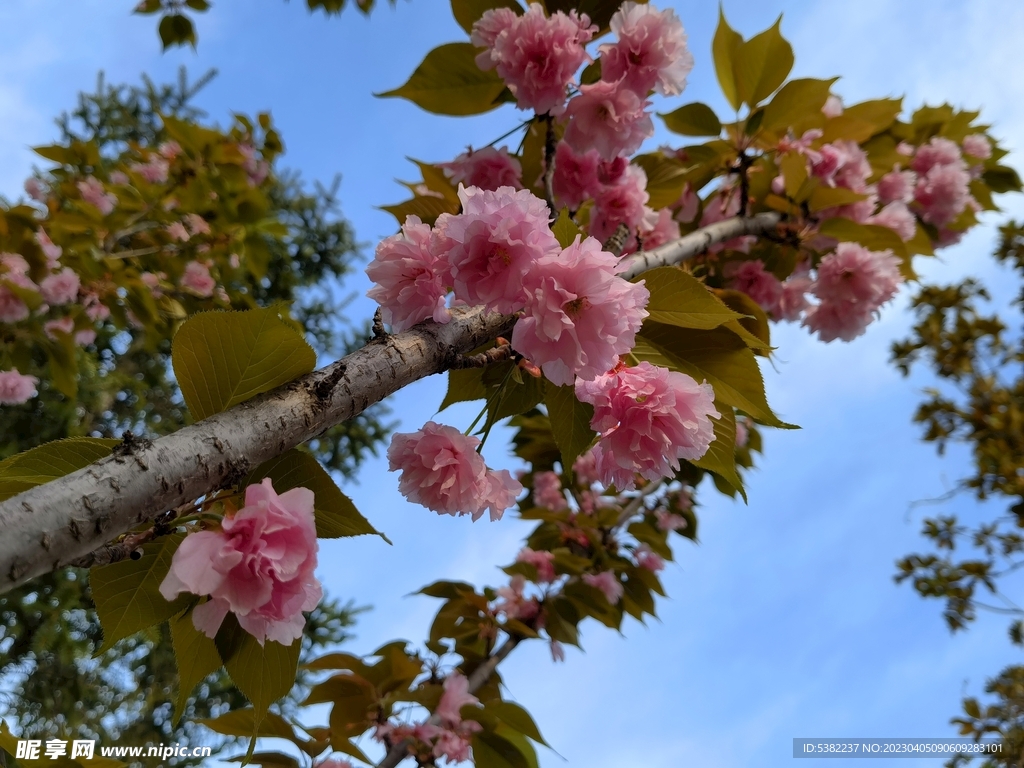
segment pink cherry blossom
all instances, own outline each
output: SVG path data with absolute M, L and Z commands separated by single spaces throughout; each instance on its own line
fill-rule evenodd
M 76 185 L 84 201 L 92 205 L 99 210 L 103 216 L 109 215 L 114 209 L 117 203 L 117 197 L 112 194 L 106 193 L 102 183 L 93 176 L 89 176 L 85 179 L 77 182 Z
M 903 279 L 899 271 L 900 261 L 888 250 L 877 252 L 870 251 L 860 244 L 847 242 L 839 244 L 834 252 L 826 256 L 818 266 L 817 276 L 812 287 L 813 293 L 820 299 L 827 301 L 848 301 L 870 305 L 872 311 L 893 297 Z
M 554 559 L 554 553 L 547 551 L 535 551 L 525 546 L 517 555 L 516 562 L 520 562 L 535 566 L 538 574 L 538 580 L 543 583 L 548 583 L 555 580 Z
M 620 155 L 631 155 L 638 149 L 644 140 L 654 134 L 654 126 L 650 116 L 645 110 L 650 103 L 622 84 L 603 81 L 580 86 L 579 95 L 570 101 L 566 111 L 569 121 L 564 137 L 565 141 L 580 154 L 595 148 L 604 160 L 611 160 Z
M 26 180 L 24 184 L 24 188 L 29 197 L 37 202 L 45 203 L 49 190 L 48 186 L 38 179 L 33 177 Z
M 576 240 L 560 254 L 538 259 L 526 277 L 526 297 L 525 314 L 514 327 L 511 341 L 513 348 L 539 366 L 550 381 L 559 385 L 572 385 L 575 377 L 591 380 L 613 367 L 620 356 L 631 350 L 643 320 L 648 314 L 644 308 L 650 295 L 643 283 L 631 283 L 616 274 L 622 266 L 615 256 L 602 250 L 600 243 L 594 237 L 581 241 L 578 235 Z
M 683 516 L 660 509 L 655 512 L 656 522 L 656 527 L 662 531 L 674 531 L 683 530 L 688 527 L 688 522 Z
M 210 235 L 211 229 L 207 221 L 201 216 L 195 213 L 190 213 L 185 215 L 184 222 L 191 235 Z
M 85 310 L 86 315 L 92 322 L 99 322 L 107 319 L 110 315 L 110 309 L 104 304 L 96 293 L 90 292 L 84 292 L 81 297 L 81 302 Z
M 506 619 L 530 621 L 538 615 L 540 608 L 538 601 L 534 598 L 527 598 L 524 593 L 526 583 L 525 578 L 520 574 L 516 574 L 511 579 L 509 585 L 498 589 L 497 594 L 499 601 L 495 603 L 494 609 L 495 613 L 505 614 Z
M 158 146 L 157 150 L 161 156 L 165 158 L 169 161 L 173 161 L 176 157 L 182 153 L 182 148 L 178 142 L 171 140 L 162 143 Z
M 734 187 L 721 188 L 715 196 L 706 202 L 700 221 L 700 228 L 737 216 L 740 209 L 740 201 L 741 189 Z M 733 250 L 747 253 L 756 240 L 755 236 L 742 236 L 714 245 L 708 249 L 710 253 L 717 253 L 726 250 Z
M 36 233 L 35 238 L 48 262 L 48 265 L 52 268 L 56 268 L 58 261 L 62 254 L 62 250 L 61 246 L 55 245 L 44 230 L 41 227 Z
M 191 236 L 189 232 L 181 222 L 173 222 L 165 227 L 165 230 L 170 237 L 174 240 L 182 242 L 187 242 Z
M 693 222 L 696 217 L 700 204 L 700 200 L 688 182 L 684 187 L 682 194 L 677 202 L 678 210 L 674 217 L 676 221 L 686 224 Z
M 731 287 L 748 295 L 767 313 L 774 314 L 778 312 L 783 290 L 781 282 L 771 273 L 765 270 L 763 262 L 759 260 L 749 260 L 736 265 L 728 271 L 731 281 Z
M 918 176 L 911 170 L 902 171 L 896 166 L 894 170 L 882 176 L 877 185 L 877 193 L 880 201 L 883 205 L 896 201 L 908 204 L 914 200 L 914 187 Z
M 621 582 L 615 573 L 609 570 L 596 574 L 584 574 L 581 579 L 587 584 L 600 590 L 604 595 L 609 603 L 613 604 L 617 604 L 624 593 L 624 588 Z
M 638 566 L 645 569 L 653 572 L 657 572 L 664 569 L 665 563 L 663 558 L 651 550 L 650 545 L 644 544 L 635 550 L 634 554 Z
M 746 422 L 741 419 L 737 419 L 735 433 L 735 446 L 738 448 L 743 448 L 747 445 L 749 437 L 749 430 Z
M 810 307 L 804 316 L 803 325 L 819 335 L 820 340 L 827 343 L 838 339 L 850 341 L 864 333 L 873 318 L 874 313 L 870 305 L 856 302 L 842 301 L 824 301 Z
M 174 554 L 169 572 L 160 586 L 161 596 L 171 601 L 181 592 L 210 596 L 210 600 L 193 608 L 193 625 L 209 637 L 214 638 L 227 612 L 233 612 L 242 628 L 262 644 L 268 639 L 287 646 L 301 637 L 305 621 L 302 611 L 314 610 L 322 595 L 321 587 L 314 575 L 318 551 L 314 515 L 314 493 L 300 486 L 278 495 L 267 477 L 259 484 L 248 485 L 245 494 L 245 505 L 233 515 L 225 517 L 219 530 L 204 530 L 188 535 Z
M 829 94 L 821 111 L 828 118 L 834 118 L 843 114 L 844 110 L 842 100 L 834 94 Z
M 134 163 L 129 166 L 129 170 L 140 175 L 146 181 L 152 184 L 162 184 L 167 182 L 170 166 L 168 161 L 158 156 L 154 155 L 145 163 Z
M 598 480 L 597 460 L 593 450 L 588 450 L 577 458 L 573 465 L 573 470 L 578 484 L 584 486 L 589 486 Z
M 602 79 L 612 82 L 621 81 L 622 85 L 645 98 L 652 88 L 662 95 L 678 96 L 686 86 L 686 79 L 694 64 L 694 59 L 687 47 L 687 37 L 682 24 L 673 10 L 658 11 L 652 6 L 627 0 L 611 18 L 610 29 L 618 38 L 614 44 L 601 44 Z
M 497 148 L 485 147 L 475 151 L 471 150 L 458 156 L 451 162 L 438 164 L 454 183 L 489 190 L 495 190 L 502 186 L 522 188 L 522 169 L 519 160 L 509 155 L 506 147 Z
M 540 3 L 531 3 L 526 13 L 519 17 L 505 9 L 486 11 L 474 25 L 471 40 L 478 47 L 487 48 L 475 59 L 481 70 L 495 69 L 516 98 L 518 108 L 558 116 L 564 111 L 567 86 L 572 82 L 578 69 L 590 59 L 584 47 L 598 30 L 586 14 L 556 12 L 547 18 Z
M 469 761 L 471 756 L 471 742 L 461 736 L 449 730 L 445 730 L 438 737 L 432 751 L 435 757 L 444 757 L 451 763 Z
M 989 139 L 983 134 L 973 134 L 968 136 L 963 140 L 962 145 L 964 153 L 974 158 L 981 160 L 986 160 L 992 157 L 992 145 Z
M 459 672 L 452 672 L 446 679 L 443 685 L 443 692 L 435 712 L 447 726 L 456 726 L 462 722 L 461 709 L 465 706 L 480 704 L 479 699 L 470 693 L 468 689 L 469 685 L 468 679 Z
M 437 322 L 447 323 L 451 315 L 446 306 L 447 287 L 444 282 L 448 263 L 434 255 L 430 248 L 432 233 L 431 228 L 414 215 L 409 215 L 399 233 L 383 240 L 377 247 L 374 259 L 367 267 L 367 275 L 376 285 L 366 294 L 382 306 L 382 319 L 396 332 L 404 331 L 422 321 L 431 318 Z
M 447 260 L 456 298 L 473 305 L 482 304 L 495 311 L 508 313 L 523 307 L 526 297 L 522 281 L 538 259 L 561 250 L 548 224 L 548 206 L 529 191 L 505 187 L 492 191 L 459 187 L 459 197 L 462 203 L 462 213 L 456 215 L 442 214 L 435 226 L 435 235 L 431 249 L 436 256 Z
M 868 223 L 887 227 L 893 230 L 906 242 L 914 238 L 917 228 L 917 221 L 913 214 L 904 202 L 897 200 L 888 204 L 868 219 Z
M 123 171 L 116 170 L 111 172 L 109 178 L 110 183 L 116 185 L 130 185 L 130 178 Z
M 0 405 L 18 405 L 24 403 L 35 395 L 38 382 L 36 377 L 22 374 L 15 370 L 0 371 Z
M 477 521 L 489 507 L 492 521 L 499 519 L 506 508 L 513 504 L 522 487 L 506 470 L 489 471 L 476 449 L 480 442 L 478 438 L 464 435 L 452 427 L 427 422 L 421 430 L 413 433 L 395 433 L 387 453 L 390 471 L 402 470 L 398 490 L 409 500 L 441 514 L 458 515 L 470 514 Z
M 780 285 L 782 289 L 774 317 L 778 319 L 795 322 L 809 305 L 806 295 L 810 290 L 813 281 L 806 270 L 802 271 L 797 270 Z
M 646 174 L 639 166 L 628 164 L 618 176 L 614 183 L 602 187 L 596 195 L 589 226 L 589 233 L 603 243 L 615 232 L 619 224 L 624 224 L 633 235 L 637 229 L 651 230 L 657 223 L 659 215 L 646 205 L 649 199 Z
M 681 235 L 678 221 L 673 218 L 673 211 L 669 208 L 662 208 L 657 213 L 657 217 L 653 227 L 640 229 L 644 250 L 650 250 L 679 239 Z
M 937 165 L 955 165 L 963 161 L 960 148 L 952 141 L 943 137 L 936 136 L 931 138 L 927 144 L 918 147 L 911 162 L 911 168 L 919 174 L 926 174 Z
M 924 220 L 938 227 L 943 227 L 949 224 L 960 215 L 972 199 L 969 192 L 970 175 L 963 160 L 958 160 L 949 164 L 935 164 L 919 178 L 915 191 L 915 203 L 920 209 Z
M 74 320 L 70 317 L 65 317 L 51 320 L 44 323 L 44 332 L 46 336 L 52 340 L 56 340 L 59 334 L 71 334 L 74 329 Z
M 77 274 L 69 268 L 65 268 L 59 272 L 49 275 L 40 282 L 39 286 L 40 292 L 47 303 L 51 305 L 62 305 L 73 301 L 77 296 L 80 286 L 80 280 Z
M 553 662 L 557 663 L 564 662 L 566 657 L 564 647 L 560 642 L 551 639 L 549 646 Z
M 533 494 L 534 502 L 539 506 L 544 507 L 552 511 L 561 511 L 569 507 L 563 493 L 561 481 L 559 475 L 552 471 L 542 471 L 534 473 L 534 487 Z
M 91 344 L 95 341 L 97 334 L 94 329 L 89 328 L 77 331 L 74 335 L 74 340 L 77 345 L 82 346 L 87 346 Z
M 196 261 L 186 263 L 185 269 L 180 281 L 182 287 L 202 297 L 208 297 L 212 295 L 217 283 L 211 275 L 207 265 Z
M 601 436 L 594 450 L 600 482 L 625 490 L 634 488 L 636 473 L 652 481 L 668 476 L 679 470 L 679 459 L 693 460 L 703 456 L 714 439 L 714 429 L 709 417 L 720 418 L 714 406 L 714 391 L 709 383 L 700 384 L 685 374 L 654 366 L 645 361 L 634 367 L 620 367 L 590 382 L 578 380 L 576 384 L 577 399 L 594 405 L 595 413 L 590 426 Z
M 596 150 L 590 150 L 583 154 L 578 154 L 563 140 L 556 145 L 553 180 L 553 190 L 557 203 L 572 210 L 577 210 L 584 201 L 595 196 L 601 187 L 597 175 L 600 158 Z
M 21 321 L 28 318 L 30 313 L 27 305 L 12 291 L 0 282 L 0 323 L 13 323 Z M 4 279 L 5 275 L 0 275 L 0 280 Z

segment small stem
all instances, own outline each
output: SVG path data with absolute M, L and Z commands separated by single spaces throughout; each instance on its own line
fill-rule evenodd
M 553 178 L 555 167 L 555 156 L 557 144 L 554 128 L 554 118 L 548 113 L 543 116 L 545 124 L 544 167 L 543 180 L 546 200 L 549 208 L 551 221 L 557 220 L 558 213 L 554 198 L 553 183 Z
M 507 138 L 532 123 L 532 118 L 524 121 L 512 129 L 485 145 L 487 147 L 491 147 L 506 138 Z

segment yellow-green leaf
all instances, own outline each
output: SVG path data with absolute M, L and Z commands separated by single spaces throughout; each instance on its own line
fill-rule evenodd
M 426 196 L 417 195 L 410 199 L 393 205 L 381 206 L 381 210 L 385 210 L 395 216 L 400 226 L 404 224 L 408 215 L 414 215 L 419 217 L 423 223 L 433 226 L 439 216 L 443 213 L 454 213 L 458 212 L 458 206 L 453 204 L 444 197 Z
M 730 27 L 720 6 L 719 21 L 713 40 L 712 50 L 717 78 L 727 101 L 734 109 L 738 110 L 742 101 L 739 95 L 736 70 L 736 59 L 739 51 L 744 42 L 742 36 Z
M 781 15 L 773 26 L 742 44 L 734 57 L 735 78 L 739 100 L 746 103 L 752 108 L 764 100 L 782 85 L 792 68 L 794 61 L 792 47 L 781 35 Z
M 255 718 L 255 712 L 251 707 L 229 711 L 218 717 L 202 719 L 197 721 L 217 733 L 229 736 L 242 737 L 249 737 L 255 734 L 261 737 L 275 738 L 282 738 L 298 743 L 300 741 L 293 727 L 279 715 L 269 711 L 257 725 Z
M 564 471 L 571 469 L 576 458 L 588 449 L 596 436 L 590 425 L 594 411 L 590 404 L 578 402 L 573 387 L 555 385 L 545 379 L 545 402 L 555 441 L 559 448 Z
M 735 435 L 736 429 L 735 414 L 732 408 L 719 402 L 717 407 L 722 417 L 718 419 L 711 418 L 714 428 L 715 438 L 710 444 L 707 452 L 700 459 L 690 460 L 693 465 L 716 474 L 742 495 L 745 501 L 746 497 L 742 482 L 736 467 L 735 454 Z
M 191 609 L 169 620 L 169 625 L 173 650 L 178 673 L 178 696 L 173 717 L 174 724 L 179 722 L 192 692 L 198 684 L 220 668 L 223 664 L 214 641 L 194 627 Z
M 477 66 L 474 58 L 481 52 L 469 42 L 444 44 L 430 51 L 406 83 L 399 88 L 376 95 L 380 97 L 400 97 L 408 99 L 426 111 L 441 115 L 464 116 L 485 113 L 499 106 L 499 97 L 505 89 L 505 83 L 494 70 L 484 71 Z
M 372 534 L 378 534 L 387 541 L 386 537 L 379 533 L 357 509 L 354 504 L 339 488 L 329 474 L 312 455 L 297 449 L 291 449 L 259 466 L 244 479 L 243 485 L 258 483 L 264 478 L 270 477 L 277 494 L 298 487 L 306 487 L 314 493 L 314 508 L 318 538 L 336 538 Z
M 820 117 L 822 108 L 826 101 L 835 78 L 829 80 L 809 79 L 792 80 L 783 86 L 765 108 L 761 126 L 762 130 L 782 132 L 809 117 Z
M 178 330 L 172 342 L 172 360 L 174 372 L 189 410 L 195 420 L 206 418 L 312 371 L 316 362 L 316 354 L 299 332 L 279 317 L 274 307 L 234 312 L 209 312 L 193 315 Z
M 144 544 L 140 559 L 128 559 L 91 569 L 89 575 L 90 588 L 103 631 L 103 644 L 97 653 L 102 653 L 111 648 L 118 641 L 170 618 L 185 609 L 195 596 L 182 592 L 172 601 L 167 601 L 158 590 L 169 570 L 174 553 L 185 537 L 181 534 L 173 534 Z
M 0 462 L 0 502 L 37 486 L 71 473 L 109 455 L 111 451 L 120 441 L 116 439 L 106 438 L 77 437 L 50 442 L 11 456 Z
M 576 237 L 583 235 L 582 231 L 569 216 L 567 209 L 563 208 L 559 213 L 558 218 L 552 227 L 552 231 L 562 248 L 567 248 L 575 241 Z
M 716 297 L 697 279 L 679 267 L 660 267 L 644 273 L 643 278 L 650 295 L 647 310 L 652 321 L 685 328 L 702 329 L 713 329 L 731 320 L 740 320 L 742 315 L 732 310 Z
M 667 114 L 658 114 L 665 122 L 667 128 L 675 133 L 687 136 L 719 136 L 722 129 L 721 122 L 713 110 L 708 106 L 698 101 L 681 107 Z

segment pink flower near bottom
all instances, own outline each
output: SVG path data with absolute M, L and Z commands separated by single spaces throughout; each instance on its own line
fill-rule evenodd
M 546 583 L 552 582 L 555 578 L 554 561 L 554 553 L 547 551 L 535 551 L 528 547 L 524 547 L 517 555 L 516 562 L 526 563 L 533 566 L 537 569 L 538 577 L 538 581 Z
M 777 313 L 782 296 L 783 290 L 781 282 L 771 273 L 765 270 L 763 262 L 759 260 L 750 260 L 737 265 L 728 273 L 732 279 L 731 287 L 746 294 L 758 304 L 766 313 L 773 314 Z
M 652 572 L 657 572 L 663 570 L 665 566 L 664 559 L 659 555 L 651 550 L 649 546 L 645 544 L 637 548 L 634 554 L 638 566 Z
M 617 576 L 613 571 L 605 571 L 598 574 L 584 574 L 582 578 L 585 583 L 600 590 L 611 604 L 617 604 L 624 593 L 624 588 L 621 582 Z
M 0 405 L 16 405 L 23 404 L 35 395 L 38 382 L 36 377 L 22 374 L 16 370 L 0 371 Z
M 415 433 L 395 433 L 387 453 L 390 471 L 401 471 L 398 490 L 409 500 L 441 514 L 470 515 L 477 521 L 489 508 L 491 521 L 500 519 L 505 509 L 513 505 L 523 486 L 505 470 L 488 470 L 482 458 L 476 451 L 480 439 L 465 435 L 453 428 L 430 421 Z
M 287 645 L 300 638 L 305 624 L 303 612 L 315 609 L 322 596 L 321 586 L 314 575 L 318 549 L 315 525 L 313 492 L 306 488 L 293 488 L 279 495 L 274 491 L 271 479 L 267 478 L 260 483 L 248 486 L 245 493 L 245 505 L 233 515 L 225 517 L 219 530 L 203 530 L 187 536 L 174 554 L 169 572 L 160 586 L 161 596 L 171 601 L 181 592 L 210 596 L 210 600 L 193 608 L 193 625 L 210 638 L 214 637 L 227 613 L 233 612 L 242 628 L 263 644 L 267 639 Z
M 45 301 L 51 305 L 62 305 L 73 301 L 77 296 L 80 286 L 80 280 L 77 274 L 69 268 L 65 268 L 59 272 L 48 276 L 40 282 L 39 289 Z
M 208 265 L 191 260 L 186 266 L 180 282 L 182 287 L 202 297 L 208 297 L 212 295 L 216 286 L 216 282 L 210 273 Z
M 619 490 L 634 489 L 636 474 L 651 481 L 670 476 L 679 469 L 680 459 L 694 460 L 704 455 L 715 436 L 711 417 L 719 418 L 721 414 L 714 407 L 714 391 L 708 383 L 698 384 L 691 376 L 657 367 L 645 361 L 634 367 L 621 367 L 590 382 L 576 381 L 576 394 L 579 400 L 594 405 L 595 412 L 590 426 L 601 436 L 594 450 L 600 482 L 606 485 L 614 484 Z
M 443 693 L 434 713 L 448 726 L 457 726 L 462 722 L 461 711 L 462 707 L 479 704 L 479 699 L 468 692 L 469 682 L 465 676 L 458 672 L 452 672 L 446 679 L 443 685 Z
M 509 155 L 506 147 L 496 148 L 489 146 L 475 151 L 471 150 L 458 156 L 451 162 L 437 164 L 455 184 L 463 184 L 468 187 L 478 187 L 485 190 L 494 190 L 503 186 L 522 188 L 522 169 L 519 160 Z

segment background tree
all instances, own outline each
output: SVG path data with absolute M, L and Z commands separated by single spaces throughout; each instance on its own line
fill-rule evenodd
M 195 727 L 190 722 L 245 703 L 224 674 L 211 676 L 199 694 L 186 704 L 184 725 L 176 725 L 172 716 L 177 690 L 173 655 L 167 628 L 123 640 L 94 660 L 89 657 L 103 644 L 84 569 L 63 569 L 0 598 L 0 677 L 4 682 L 3 712 L 17 721 L 27 734 L 87 735 L 107 742 L 120 739 L 141 743 L 187 739 Z M 92 343 L 73 351 L 79 373 L 76 397 L 68 397 L 47 376 L 40 377 L 39 396 L 23 405 L 0 407 L 0 460 L 51 440 L 74 436 L 114 437 L 128 430 L 145 437 L 173 432 L 188 422 L 179 391 L 170 371 L 170 337 L 157 338 L 142 326 L 116 327 L 112 320 L 99 330 Z M 338 214 L 337 185 L 306 187 L 297 174 L 269 169 L 263 185 L 267 203 L 266 217 L 279 225 L 259 239 L 266 265 L 264 276 L 243 275 L 242 284 L 231 287 L 243 306 L 287 303 L 319 353 L 335 358 L 357 343 L 362 331 L 345 320 L 342 280 L 360 258 L 350 225 Z M 213 71 L 190 83 L 183 68 L 175 85 L 158 85 L 146 78 L 141 86 L 111 86 L 100 76 L 95 93 L 81 94 L 77 108 L 58 117 L 59 139 L 55 146 L 67 150 L 88 148 L 103 161 L 113 163 L 133 146 L 155 148 L 168 141 L 165 117 L 201 127 L 208 117 L 192 103 L 197 93 L 216 75 Z M 376 451 L 388 431 L 385 406 L 376 406 L 354 420 L 331 429 L 307 447 L 340 477 L 352 477 L 366 453 Z M 306 653 L 345 641 L 355 613 L 352 607 L 329 599 L 312 615 L 305 642 Z M 70 162 L 40 172 L 38 180 L 57 189 L 58 178 L 97 172 L 92 166 Z M 36 364 L 45 365 L 45 351 L 38 349 Z

